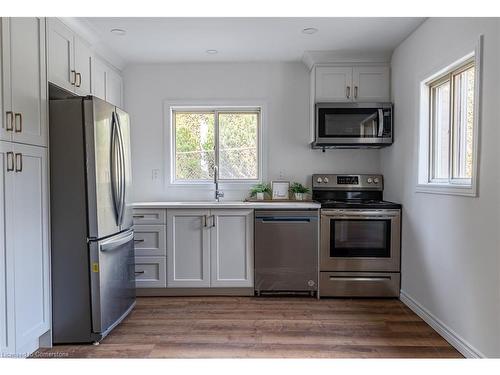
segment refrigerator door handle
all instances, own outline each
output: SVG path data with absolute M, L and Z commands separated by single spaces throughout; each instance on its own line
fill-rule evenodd
M 112 116 L 111 144 L 111 156 L 110 160 L 111 168 L 111 184 L 112 196 L 117 225 L 120 225 L 120 214 L 121 210 L 120 203 L 118 197 L 118 191 L 121 191 L 120 182 L 121 182 L 119 177 L 120 171 L 117 167 L 120 162 L 117 158 L 118 157 L 117 152 L 119 152 L 117 148 L 117 128 L 115 114 L 113 111 Z
M 100 246 L 100 251 L 110 251 L 119 248 L 120 246 L 133 240 L 134 235 L 133 231 L 129 231 L 125 236 L 121 237 L 116 240 L 108 242 L 103 242 Z
M 118 113 L 115 112 L 116 116 L 117 130 L 120 152 L 120 178 L 121 182 L 120 189 L 120 220 L 119 224 L 121 225 L 123 221 L 124 212 L 125 208 L 126 184 L 125 167 L 125 151 L 123 139 L 119 117 Z

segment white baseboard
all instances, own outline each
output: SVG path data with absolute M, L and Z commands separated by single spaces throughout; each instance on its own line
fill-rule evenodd
M 469 343 L 448 327 L 414 299 L 402 290 L 400 292 L 400 300 L 435 330 L 439 334 L 463 355 L 467 358 L 486 358 L 480 351 L 476 349 Z

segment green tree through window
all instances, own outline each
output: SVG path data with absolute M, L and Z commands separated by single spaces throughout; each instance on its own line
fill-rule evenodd
M 173 110 L 173 121 L 175 140 L 175 180 L 180 181 L 202 182 L 213 179 L 214 166 L 219 165 L 219 179 L 224 180 L 257 180 L 259 176 L 259 134 L 260 110 L 253 109 L 249 110 L 191 110 Z

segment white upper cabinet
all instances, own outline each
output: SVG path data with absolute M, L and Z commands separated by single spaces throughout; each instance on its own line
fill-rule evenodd
M 111 68 L 106 71 L 106 101 L 115 105 L 118 107 L 122 108 L 122 96 L 123 88 L 122 77 L 114 70 Z
M 75 92 L 80 95 L 87 95 L 92 93 L 92 89 L 91 85 L 92 79 L 92 64 L 93 54 L 88 44 L 83 40 L 76 35 L 74 39 L 75 53 L 74 57 L 76 77 L 75 78 Z
M 76 74 L 74 66 L 74 35 L 72 31 L 61 22 L 54 18 L 48 18 L 48 80 L 53 83 L 69 91 L 73 92 L 76 78 Z
M 253 287 L 253 210 L 249 209 L 240 210 L 236 209 L 221 210 L 211 210 L 212 215 L 211 218 L 212 223 L 211 236 L 211 287 Z
M 95 55 L 90 45 L 62 22 L 56 18 L 48 18 L 48 81 L 73 93 L 84 96 L 90 94 L 117 106 L 122 108 L 123 82 L 119 71 L 102 59 Z
M 352 67 L 316 67 L 316 102 L 330 102 L 334 101 L 343 102 L 351 100 L 351 92 L 350 94 L 352 79 Z
M 42 146 L 47 146 L 47 97 L 45 53 L 45 20 L 41 18 L 2 18 L 2 71 L 3 75 L 2 90 L 3 103 L 2 110 L 2 129 L 0 135 L 3 140 Z
M 93 54 L 88 44 L 79 37 L 63 23 L 57 19 L 53 18 L 48 18 L 48 80 L 53 83 L 71 92 L 81 95 L 88 95 L 92 93 L 92 89 L 91 85 L 92 79 L 91 75 Z
M 367 102 L 390 101 L 390 83 L 389 66 L 359 66 L 353 68 L 353 100 L 363 102 Z
M 315 102 L 359 102 L 390 101 L 390 95 L 389 67 L 385 65 L 361 65 L 357 66 L 317 66 L 315 70 Z
M 97 97 L 103 100 L 106 100 L 106 75 L 107 67 L 105 63 L 100 59 L 96 57 L 93 64 L 92 69 L 92 87 L 93 91 L 92 94 Z
M 122 103 L 122 97 L 123 87 L 122 78 L 116 70 L 98 57 L 96 57 L 93 66 L 93 95 L 94 95 L 118 107 L 123 108 Z

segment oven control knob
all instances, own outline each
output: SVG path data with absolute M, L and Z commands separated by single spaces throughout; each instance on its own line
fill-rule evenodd
M 367 181 L 369 184 L 373 183 L 373 180 L 370 176 L 367 180 Z
M 374 178 L 373 182 L 376 184 L 380 183 L 379 182 L 379 178 Z
M 324 180 L 320 177 L 318 177 L 317 180 L 318 183 L 322 183 L 323 181 Z
M 328 183 L 329 181 L 330 180 L 326 177 L 324 177 L 323 181 L 324 183 Z

